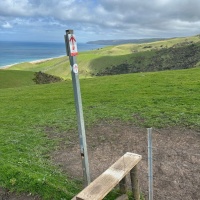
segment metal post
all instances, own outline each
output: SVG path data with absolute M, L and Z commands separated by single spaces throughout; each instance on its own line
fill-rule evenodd
M 67 55 L 69 56 L 70 63 L 71 67 L 71 71 L 72 81 L 73 85 L 74 95 L 76 110 L 78 125 L 79 139 L 81 155 L 82 160 L 82 164 L 84 180 L 84 185 L 87 186 L 91 182 L 90 177 L 89 167 L 88 156 L 86 139 L 85 130 L 84 119 L 83 115 L 82 102 L 81 96 L 79 79 L 78 74 L 78 67 L 76 59 L 77 52 L 74 53 L 73 50 L 76 48 L 73 46 L 71 50 L 69 36 L 70 34 L 71 38 L 73 35 L 74 42 L 73 40 L 73 45 L 76 45 L 76 42 L 75 37 L 73 34 L 73 30 L 66 30 L 65 40 L 66 46 Z
M 148 133 L 148 169 L 149 185 L 149 200 L 153 200 L 153 166 L 152 161 L 153 163 L 152 158 L 153 160 L 152 153 L 152 128 L 149 128 L 147 129 Z

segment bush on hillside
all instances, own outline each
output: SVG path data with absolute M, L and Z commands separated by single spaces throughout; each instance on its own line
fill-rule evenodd
M 43 72 L 39 71 L 40 72 L 35 72 L 34 76 L 35 74 L 35 76 L 33 80 L 36 84 L 45 84 L 59 82 L 64 81 L 62 78 L 48 74 L 47 74 Z

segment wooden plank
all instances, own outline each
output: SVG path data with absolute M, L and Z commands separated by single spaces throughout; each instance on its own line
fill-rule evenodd
M 119 159 L 109 168 L 97 178 L 89 185 L 76 196 L 76 200 L 100 200 L 104 198 L 120 181 L 120 180 L 124 178 L 135 165 L 141 160 L 142 156 L 137 154 L 127 152 L 126 154 Z

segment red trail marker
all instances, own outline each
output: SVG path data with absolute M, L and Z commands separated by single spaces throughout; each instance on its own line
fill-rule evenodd
M 79 55 L 78 54 L 77 45 L 75 35 L 73 34 L 68 34 L 69 43 L 70 51 L 70 55 L 73 56 Z

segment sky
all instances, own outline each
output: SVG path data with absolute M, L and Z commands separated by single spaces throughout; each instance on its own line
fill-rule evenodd
M 99 40 L 131 39 L 152 38 L 166 38 L 190 36 L 200 34 L 200 0 L 0 0 L 0 41 L 17 41 L 60 42 L 64 41 L 65 30 L 69 29 L 73 29 L 77 39 L 80 42 Z

